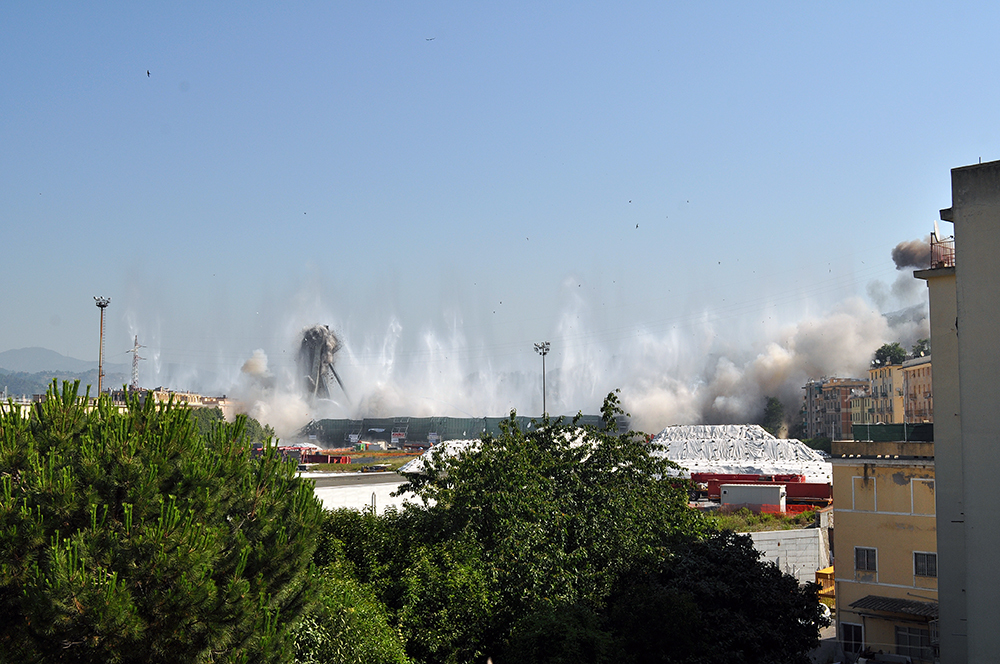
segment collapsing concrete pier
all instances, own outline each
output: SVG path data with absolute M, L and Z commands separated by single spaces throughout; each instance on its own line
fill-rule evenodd
M 310 399 L 330 399 L 329 377 L 332 376 L 337 382 L 349 402 L 350 400 L 342 381 L 335 369 L 335 356 L 342 346 L 337 336 L 327 326 L 318 324 L 303 329 L 298 358 L 298 363 L 303 382 L 303 388 Z

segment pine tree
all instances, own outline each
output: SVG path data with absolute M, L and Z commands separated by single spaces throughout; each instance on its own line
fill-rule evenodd
M 322 511 L 309 485 L 295 477 L 294 468 L 272 452 L 252 459 L 241 418 L 231 424 L 220 422 L 206 437 L 201 437 L 187 407 L 131 399 L 122 413 L 103 395 L 89 408 L 89 395 L 78 397 L 78 383 L 51 388 L 45 401 L 36 405 L 28 419 L 11 408 L 0 417 L 0 625 L 0 661 L 36 662 L 276 662 L 290 659 L 290 628 L 309 602 L 309 564 Z

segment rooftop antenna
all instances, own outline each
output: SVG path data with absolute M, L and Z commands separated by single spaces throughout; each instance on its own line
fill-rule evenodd
M 139 356 L 139 349 L 146 346 L 138 344 L 138 339 L 136 334 L 133 349 L 126 351 L 133 354 L 132 363 L 132 378 L 130 388 L 134 391 L 138 391 L 138 361 L 147 359 Z
M 104 320 L 105 310 L 110 303 L 111 298 L 100 296 L 94 296 L 95 304 L 100 310 L 100 341 L 99 360 L 98 383 L 98 397 L 101 393 L 104 374 L 103 368 L 104 340 Z

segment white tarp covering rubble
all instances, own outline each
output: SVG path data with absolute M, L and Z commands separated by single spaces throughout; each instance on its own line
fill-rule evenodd
M 807 482 L 832 482 L 832 469 L 830 463 L 817 452 L 796 439 L 777 439 L 758 425 L 682 425 L 667 427 L 653 438 L 652 443 L 656 454 L 662 454 L 682 467 L 686 476 L 693 472 L 747 474 L 800 474 L 805 476 Z
M 690 425 L 667 427 L 652 439 L 652 454 L 664 455 L 684 469 L 683 476 L 688 477 L 693 472 L 754 474 L 802 474 L 808 482 L 832 483 L 832 469 L 830 463 L 818 453 L 797 439 L 777 439 L 758 425 Z M 424 457 L 429 454 L 457 455 L 478 444 L 479 440 L 453 440 L 437 445 L 399 469 L 401 473 L 420 473 L 423 467 Z
M 425 458 L 430 458 L 429 455 L 439 455 L 443 458 L 458 456 L 470 449 L 476 450 L 481 443 L 481 439 L 456 439 L 442 442 L 430 448 L 420 456 L 401 466 L 398 472 L 405 474 L 418 474 L 423 472 Z M 582 433 L 577 433 L 576 437 L 572 437 L 568 432 L 566 438 L 572 447 L 583 444 L 584 440 Z
M 432 447 L 419 456 L 408 462 L 399 468 L 398 472 L 402 474 L 419 474 L 423 472 L 424 460 L 429 455 L 441 455 L 442 457 L 455 456 L 459 455 L 471 447 L 479 445 L 480 439 L 473 439 L 471 440 L 448 440 Z

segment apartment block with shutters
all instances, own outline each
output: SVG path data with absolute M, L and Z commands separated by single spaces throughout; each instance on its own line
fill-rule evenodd
M 836 524 L 835 563 L 835 583 L 838 634 L 846 652 L 853 657 L 865 650 L 908 656 L 915 662 L 934 662 L 936 657 L 938 605 L 934 446 L 933 442 L 900 442 L 840 441 L 833 443 L 834 520 Z
M 850 405 L 850 398 L 855 391 L 865 389 L 868 385 L 864 379 L 835 377 L 811 380 L 803 387 L 805 391 L 802 412 L 807 439 L 823 436 L 833 440 L 839 440 L 850 437 L 852 424 Z

